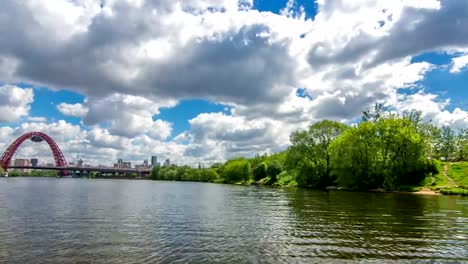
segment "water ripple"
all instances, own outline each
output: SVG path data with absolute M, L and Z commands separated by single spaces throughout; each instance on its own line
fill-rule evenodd
M 0 262 L 5 263 L 287 263 L 457 263 L 468 262 L 468 199 L 459 197 L 333 192 L 319 192 L 297 189 L 278 189 L 208 184 L 138 181 L 30 179 L 0 179 Z

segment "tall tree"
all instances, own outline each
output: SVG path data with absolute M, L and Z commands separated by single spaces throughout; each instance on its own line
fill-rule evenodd
M 447 161 L 452 160 L 455 155 L 456 145 L 456 136 L 454 130 L 449 126 L 443 126 L 441 130 L 440 145 L 439 143 L 441 156 Z
M 325 120 L 311 125 L 308 130 L 298 131 L 292 134 L 291 137 L 292 146 L 290 150 L 291 157 L 297 157 L 289 166 L 294 166 L 298 167 L 297 174 L 297 184 L 316 187 L 322 187 L 325 185 L 331 184 L 333 180 L 331 174 L 332 169 L 330 144 L 349 127 L 341 123 L 333 121 Z M 291 162 L 291 158 L 288 160 Z

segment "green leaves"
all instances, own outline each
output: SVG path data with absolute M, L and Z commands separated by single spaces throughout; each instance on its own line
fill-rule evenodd
M 310 126 L 308 130 L 298 131 L 291 135 L 291 139 L 292 145 L 288 152 L 288 156 L 286 160 L 286 168 L 293 168 L 296 174 L 296 180 L 299 185 L 320 188 L 333 183 L 334 178 L 331 174 L 332 170 L 331 157 L 331 150 L 330 145 L 338 136 L 348 129 L 348 126 L 335 121 L 323 120 Z
M 421 130 L 419 118 L 404 116 L 389 115 L 381 116 L 377 120 L 362 122 L 358 126 L 347 131 L 333 144 L 334 155 L 332 160 L 335 165 L 334 169 L 338 177 L 337 181 L 341 185 L 356 189 L 381 188 L 394 189 L 400 185 L 409 185 L 416 184 L 424 178 L 428 167 L 426 135 Z

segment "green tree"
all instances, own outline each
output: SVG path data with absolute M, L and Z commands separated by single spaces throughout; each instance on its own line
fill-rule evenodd
M 456 145 L 456 136 L 454 130 L 449 126 L 443 126 L 441 130 L 440 141 L 439 145 L 441 156 L 442 157 L 447 161 L 452 160 L 455 155 Z
M 265 163 L 263 162 L 259 164 L 254 168 L 252 170 L 253 178 L 256 182 L 257 181 L 266 177 L 267 175 L 267 167 Z
M 292 145 L 288 152 L 288 157 L 286 159 L 286 168 L 295 167 L 298 177 L 297 181 L 299 185 L 315 187 L 323 187 L 332 183 L 334 179 L 331 174 L 332 169 L 330 144 L 349 127 L 341 123 L 327 120 L 324 120 L 311 125 L 308 130 L 304 130 L 295 132 L 291 135 L 291 139 Z
M 251 176 L 251 165 L 249 161 L 245 159 L 241 158 L 239 159 L 231 160 L 226 163 L 223 170 L 221 175 L 226 181 L 231 182 L 246 181 L 250 180 Z
M 151 179 L 154 180 L 159 180 L 159 178 L 158 174 L 160 170 L 160 166 L 153 166 L 152 170 L 150 174 Z
M 360 189 L 371 188 L 383 188 L 394 189 L 398 186 L 416 184 L 423 179 L 430 166 L 430 162 L 427 159 L 427 135 L 421 132 L 420 120 L 392 115 L 388 115 L 373 121 L 362 122 L 356 127 L 348 130 L 334 142 L 333 147 L 334 153 L 333 160 L 339 184 L 347 187 Z
M 467 160 L 468 150 L 468 129 L 463 129 L 459 131 L 459 132 L 456 139 L 456 144 L 457 160 L 461 161 L 466 160 Z
M 277 180 L 277 176 L 283 171 L 283 167 L 279 162 L 275 161 L 271 162 L 270 162 L 267 167 L 266 174 L 271 178 L 271 182 L 275 182 Z

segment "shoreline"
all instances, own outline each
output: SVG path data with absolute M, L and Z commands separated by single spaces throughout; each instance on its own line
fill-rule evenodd
M 295 186 L 287 186 L 269 185 L 250 183 L 224 183 L 210 182 L 188 181 L 166 181 L 169 182 L 189 182 L 204 183 L 225 184 L 230 185 L 253 186 L 257 186 L 279 188 L 298 188 L 319 191 L 333 191 L 356 192 L 379 193 L 385 193 L 408 194 L 419 195 L 442 196 L 464 196 L 457 194 L 444 194 L 439 191 L 436 191 L 426 187 L 421 187 L 421 189 L 413 192 L 409 191 L 395 191 L 380 189 L 358 190 L 353 190 L 341 187 L 333 186 L 326 187 L 325 189 L 313 189 L 305 187 Z M 121 180 L 135 180 L 139 181 L 143 180 L 154 181 L 162 181 L 160 180 L 153 180 L 149 178 L 144 177 L 140 178 L 126 177 L 98 177 L 92 178 L 82 177 L 84 178 L 61 177 L 67 179 L 98 179 Z M 9 179 L 14 178 L 55 178 L 57 177 L 37 176 L 16 176 L 14 177 L 8 177 Z

